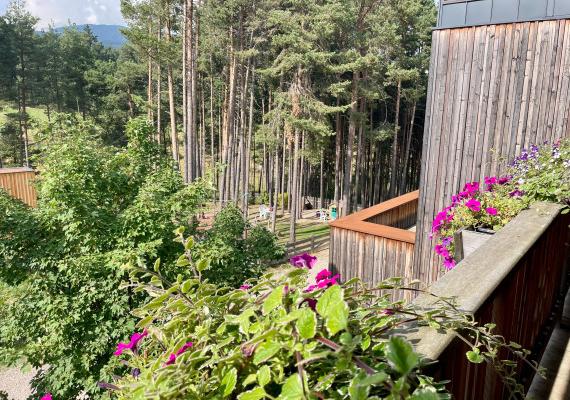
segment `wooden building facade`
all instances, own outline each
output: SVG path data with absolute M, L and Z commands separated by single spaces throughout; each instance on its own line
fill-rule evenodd
M 9 195 L 22 201 L 31 207 L 35 207 L 37 204 L 37 196 L 36 191 L 33 185 L 33 181 L 35 178 L 35 172 L 29 168 L 0 168 L 0 189 L 6 191 Z
M 560 0 L 538 0 L 544 7 L 544 15 L 540 14 L 528 21 L 514 20 L 497 24 L 492 22 L 492 11 L 496 6 L 516 2 L 515 9 L 520 10 L 525 0 L 502 0 L 466 1 L 448 0 L 440 3 L 440 27 L 433 32 L 431 61 L 423 149 L 414 268 L 414 277 L 425 282 L 434 282 L 442 272 L 433 254 L 433 243 L 429 236 L 434 216 L 441 209 L 450 203 L 451 196 L 461 190 L 466 182 L 482 181 L 484 177 L 499 174 L 505 170 L 507 162 L 529 146 L 570 136 L 570 19 L 570 15 L 545 15 L 550 10 L 567 11 Z M 474 3 L 485 4 L 491 8 L 488 21 L 478 21 L 470 26 L 467 11 Z M 452 5 L 465 11 L 462 25 L 460 16 L 455 24 L 445 19 L 445 8 Z M 517 13 L 509 18 L 516 19 L 520 17 Z

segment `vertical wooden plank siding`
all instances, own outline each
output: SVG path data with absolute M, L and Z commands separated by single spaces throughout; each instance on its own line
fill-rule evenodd
M 413 261 L 415 234 L 407 229 L 414 227 L 417 217 L 417 209 L 419 192 L 416 191 L 347 216 L 331 223 L 330 236 L 329 265 L 332 271 L 341 275 L 344 281 L 357 277 L 367 283 L 375 285 L 390 277 L 403 277 L 412 279 Z M 396 293 L 396 297 L 403 297 L 404 293 Z
M 429 236 L 433 218 L 467 182 L 483 180 L 485 176 L 498 175 L 505 170 L 506 164 L 524 149 L 535 143 L 552 142 L 570 135 L 568 120 L 570 115 L 570 20 L 551 20 L 438 30 L 433 33 L 424 137 L 415 252 L 414 277 L 427 283 L 435 281 L 442 272 L 432 250 L 434 244 Z
M 35 173 L 33 170 L 25 168 L 8 168 L 4 169 L 0 169 L 0 188 L 7 192 L 8 194 L 32 207 L 36 207 L 37 203 L 37 195 L 32 182 L 35 178 Z

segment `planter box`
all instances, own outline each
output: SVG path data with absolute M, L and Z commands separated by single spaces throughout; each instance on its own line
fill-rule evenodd
M 457 232 L 454 236 L 455 251 L 454 258 L 457 263 L 458 263 L 465 258 L 471 254 L 481 246 L 493 236 L 494 232 L 490 231 L 486 233 L 476 231 L 466 230 L 462 230 Z

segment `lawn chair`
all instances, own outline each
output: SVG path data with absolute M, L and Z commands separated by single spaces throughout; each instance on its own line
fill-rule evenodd
M 323 222 L 327 222 L 329 218 L 328 213 L 326 210 L 322 209 L 319 212 L 319 220 Z
M 260 205 L 259 210 L 259 218 L 262 219 L 267 219 L 270 215 L 270 211 L 268 207 L 263 204 L 264 205 Z

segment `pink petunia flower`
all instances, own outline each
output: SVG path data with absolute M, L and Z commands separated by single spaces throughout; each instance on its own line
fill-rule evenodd
M 193 346 L 193 342 L 188 342 L 182 346 L 176 353 L 170 354 L 169 358 L 165 365 L 171 365 L 175 363 L 178 357 L 184 353 Z
M 305 268 L 312 269 L 314 265 L 315 265 L 317 261 L 317 257 L 311 255 L 307 253 L 303 253 L 305 254 L 298 255 L 290 258 L 290 264 L 293 266 L 300 268 Z
M 128 349 L 134 352 L 136 349 L 138 344 L 142 339 L 148 335 L 148 333 L 145 329 L 142 333 L 134 333 L 131 337 L 129 342 L 127 343 L 120 343 L 117 345 L 117 349 L 114 353 L 115 356 L 121 356 L 124 351 Z
M 318 282 L 329 278 L 332 276 L 332 272 L 327 269 L 323 269 L 317 274 L 315 279 L 317 283 Z
M 449 257 L 444 260 L 444 265 L 447 271 L 454 269 L 456 265 L 456 263 L 454 259 L 450 257 Z
M 489 207 L 487 208 L 486 209 L 487 214 L 494 216 L 496 216 L 498 212 L 497 208 Z
M 252 288 L 252 285 L 248 284 L 245 284 L 241 285 L 239 289 L 243 291 L 247 291 Z
M 43 395 L 40 400 L 52 400 L 52 397 L 51 393 L 47 393 Z
M 481 209 L 481 203 L 477 200 L 473 198 L 468 201 L 465 204 L 466 207 L 475 212 L 479 212 Z
M 467 183 L 464 188 L 464 192 L 466 192 L 468 196 L 472 196 L 478 192 L 479 192 L 479 182 L 470 182 L 472 183 Z

